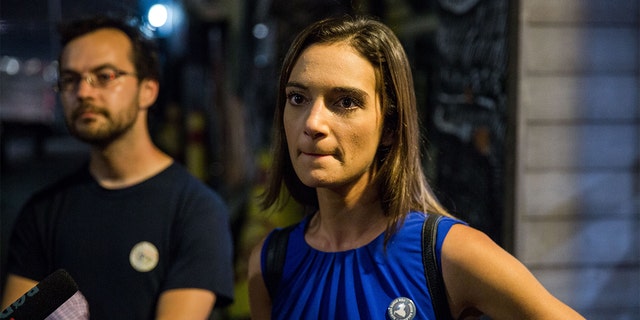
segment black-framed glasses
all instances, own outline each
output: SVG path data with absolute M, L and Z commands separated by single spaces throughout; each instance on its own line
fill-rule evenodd
M 72 72 L 63 72 L 60 76 L 54 89 L 59 92 L 68 92 L 75 91 L 78 87 L 81 81 L 85 81 L 94 88 L 106 88 L 116 83 L 118 79 L 124 76 L 137 76 L 137 73 L 129 72 L 112 68 L 102 68 L 100 69 L 91 71 L 84 75 Z

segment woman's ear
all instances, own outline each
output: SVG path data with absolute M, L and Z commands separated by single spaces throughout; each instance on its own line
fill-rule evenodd
M 387 127 L 386 126 L 383 130 L 381 138 L 380 145 L 382 147 L 390 147 L 393 143 L 395 139 L 394 131 Z
M 139 95 L 139 109 L 147 109 L 151 107 L 155 102 L 158 96 L 159 92 L 159 85 L 158 81 L 151 79 L 143 79 L 140 84 Z
M 380 141 L 380 147 L 384 148 L 388 148 L 392 145 L 396 138 L 395 135 L 396 130 L 394 130 L 395 124 L 388 119 L 394 118 L 389 115 L 397 113 L 395 104 L 389 104 L 385 112 L 386 114 L 384 118 L 383 125 L 383 130 Z M 390 122 L 394 124 L 390 125 Z

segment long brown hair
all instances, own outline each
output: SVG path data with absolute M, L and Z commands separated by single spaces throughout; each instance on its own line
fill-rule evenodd
M 295 38 L 284 59 L 280 74 L 276 108 L 274 118 L 273 154 L 274 158 L 267 187 L 262 198 L 262 205 L 265 210 L 273 205 L 282 206 L 286 198 L 282 192 L 283 183 L 293 199 L 306 207 L 318 208 L 318 200 L 315 188 L 311 188 L 303 184 L 294 172 L 288 151 L 283 122 L 283 112 L 286 101 L 285 88 L 293 67 L 302 52 L 312 44 L 344 42 L 350 45 L 372 64 L 376 73 L 376 91 L 381 97 L 384 118 L 383 131 L 393 137 L 393 143 L 389 146 L 380 146 L 375 161 L 379 170 L 373 182 L 378 186 L 382 207 L 388 218 L 385 239 L 388 240 L 396 231 L 408 213 L 413 210 L 450 216 L 437 199 L 426 180 L 421 163 L 420 130 L 411 69 L 405 52 L 400 42 L 391 29 L 373 18 L 344 16 L 337 18 L 330 18 L 316 22 L 306 28 Z

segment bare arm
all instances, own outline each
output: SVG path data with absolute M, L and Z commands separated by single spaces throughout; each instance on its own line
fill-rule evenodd
M 201 289 L 174 289 L 163 292 L 160 297 L 157 308 L 157 319 L 208 319 L 216 299 L 215 294 L 210 291 Z M 39 283 L 30 279 L 11 274 L 9 274 L 7 279 L 2 301 L 2 309 L 4 309 L 29 290 Z
M 264 243 L 264 239 L 260 244 L 255 247 L 250 255 L 248 269 L 248 276 L 250 311 L 251 319 L 256 320 L 269 320 L 271 313 L 271 301 L 262 276 L 261 269 L 261 250 Z
M 156 319 L 170 319 L 174 320 L 178 319 L 208 319 L 213 307 L 215 303 L 216 297 L 214 293 L 208 290 L 191 288 L 177 289 L 168 290 L 162 293 L 158 302 Z
M 16 300 L 23 295 L 32 288 L 38 284 L 38 282 L 34 280 L 12 274 L 8 274 L 5 287 L 4 293 L 2 299 L 2 305 L 1 310 L 3 310 Z
M 496 244 L 484 233 L 464 225 L 454 225 L 445 239 L 442 250 L 442 263 L 443 275 L 449 298 L 452 315 L 457 318 L 472 310 L 479 310 L 493 319 L 584 319 L 582 316 L 549 293 L 523 264 Z

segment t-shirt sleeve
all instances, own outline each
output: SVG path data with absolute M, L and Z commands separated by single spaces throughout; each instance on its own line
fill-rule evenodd
M 213 291 L 216 295 L 216 307 L 226 306 L 233 301 L 233 288 L 234 284 L 233 265 L 233 251 L 228 208 L 221 198 L 210 190 L 192 191 L 184 204 L 184 208 L 174 225 L 176 237 L 176 241 L 172 244 L 171 265 L 167 278 L 164 285 L 164 290 L 180 288 L 200 288 Z
M 46 277 L 50 272 L 50 261 L 48 261 L 45 252 L 48 252 L 46 246 L 51 244 L 51 239 L 47 239 L 48 234 L 45 227 L 44 215 L 38 213 L 38 205 L 31 198 L 22 208 L 17 217 L 12 228 L 8 249 L 7 264 L 7 272 L 34 280 L 39 281 Z

